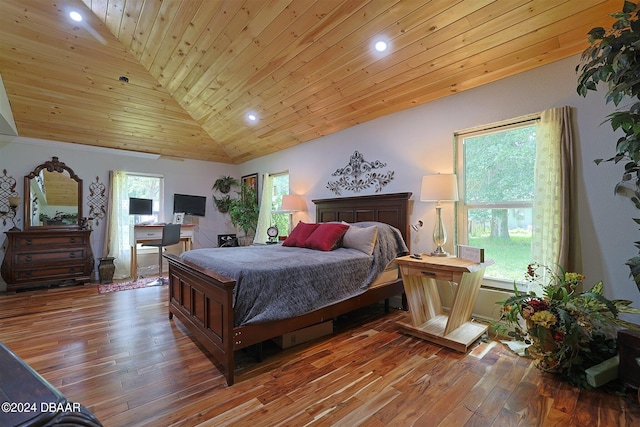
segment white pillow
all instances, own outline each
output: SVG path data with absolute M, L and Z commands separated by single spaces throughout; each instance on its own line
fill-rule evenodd
M 343 237 L 342 246 L 348 248 L 355 248 L 369 255 L 372 255 L 376 242 L 378 231 L 377 226 L 364 227 L 350 226 Z

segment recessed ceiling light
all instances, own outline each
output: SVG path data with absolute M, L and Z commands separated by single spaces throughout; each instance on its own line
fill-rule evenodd
M 83 19 L 81 14 L 75 11 L 73 11 L 69 13 L 70 18 L 75 21 L 77 22 L 81 22 L 82 20 Z
M 375 48 L 378 52 L 382 52 L 386 50 L 388 47 L 388 46 L 387 42 L 380 40 L 375 43 Z
M 249 122 L 253 123 L 257 121 L 258 120 L 258 116 L 256 114 L 252 113 L 248 113 L 246 116 L 246 118 Z

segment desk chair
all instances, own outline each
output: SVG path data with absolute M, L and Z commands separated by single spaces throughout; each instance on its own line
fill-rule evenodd
M 142 246 L 154 247 L 158 247 L 159 257 L 159 273 L 158 284 L 162 286 L 165 282 L 162 271 L 163 258 L 162 256 L 164 247 L 169 246 L 176 244 L 180 242 L 180 238 L 181 224 L 167 224 L 163 226 L 162 239 L 143 243 Z

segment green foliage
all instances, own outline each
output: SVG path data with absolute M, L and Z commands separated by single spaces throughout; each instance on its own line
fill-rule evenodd
M 69 213 L 60 211 L 56 211 L 56 214 L 52 217 L 51 217 L 45 213 L 40 213 L 39 218 L 45 225 L 70 225 L 78 223 L 78 217 L 77 213 Z
M 231 205 L 231 197 L 227 194 L 220 198 L 213 196 L 214 203 L 219 212 L 224 213 L 228 213 L 230 205 Z
M 630 307 L 630 301 L 622 300 L 608 300 L 603 295 L 604 291 L 602 281 L 598 282 L 587 292 L 579 293 L 575 290 L 581 286 L 584 276 L 577 273 L 567 272 L 560 268 L 556 271 L 544 266 L 530 264 L 527 270 L 527 279 L 535 283 L 542 282 L 543 296 L 537 296 L 535 292 L 521 293 L 514 284 L 514 295 L 506 300 L 498 303 L 502 308 L 502 321 L 493 325 L 496 330 L 528 345 L 525 354 L 535 359 L 535 366 L 544 371 L 556 373 L 569 383 L 580 387 L 589 388 L 584 370 L 614 356 L 617 352 L 617 341 L 616 326 L 640 330 L 640 326 L 618 319 L 618 312 L 639 314 L 640 310 Z
M 465 138 L 464 143 L 465 185 L 465 202 L 470 204 L 483 203 L 495 203 L 515 201 L 533 201 L 535 192 L 534 185 L 534 170 L 536 151 L 535 125 L 499 131 Z
M 494 259 L 495 263 L 486 269 L 485 277 L 498 277 L 504 279 L 522 282 L 523 278 L 522 265 L 526 265 L 531 259 L 531 234 L 527 235 L 514 235 L 507 239 L 493 239 L 489 237 L 469 237 L 469 245 L 478 248 L 484 248 L 486 258 Z
M 233 226 L 244 231 L 245 235 L 248 235 L 250 231 L 255 232 L 257 225 L 259 214 L 259 206 L 257 202 L 257 195 L 255 190 L 250 186 L 242 184 L 237 192 L 238 198 L 230 198 L 229 210 L 228 210 Z
M 229 193 L 232 187 L 240 185 L 238 180 L 230 176 L 222 176 L 216 180 L 211 188 L 225 194 Z
M 630 103 L 607 116 L 605 122 L 609 121 L 613 131 L 620 131 L 624 134 L 616 142 L 615 154 L 607 159 L 595 159 L 596 164 L 603 162 L 625 163 L 621 180 L 616 186 L 616 190 L 621 183 L 632 182 L 636 188 L 635 197 L 631 198 L 636 208 L 640 209 L 640 197 L 637 190 L 640 186 L 640 32 L 639 9 L 636 3 L 625 0 L 622 11 L 610 15 L 616 19 L 611 29 L 607 30 L 601 27 L 593 28 L 589 33 L 590 47 L 583 52 L 580 63 L 575 69 L 579 73 L 577 93 L 585 97 L 589 91 L 597 91 L 599 84 L 607 84 L 606 102 L 619 107 L 623 100 Z M 630 268 L 633 279 L 640 291 L 640 256 L 629 259 L 626 263 Z M 640 247 L 640 243 L 636 241 L 636 247 Z

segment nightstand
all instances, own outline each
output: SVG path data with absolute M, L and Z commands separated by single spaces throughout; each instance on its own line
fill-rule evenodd
M 400 267 L 409 308 L 409 312 L 403 320 L 398 322 L 398 326 L 403 332 L 461 352 L 466 352 L 470 346 L 487 331 L 488 326 L 471 320 L 472 313 L 482 281 L 486 266 L 493 264 L 492 261 L 478 263 L 454 257 L 435 257 L 424 254 L 420 260 L 408 256 L 397 258 L 396 261 Z M 458 284 L 450 311 L 447 315 L 443 310 L 437 284 L 439 280 L 453 282 Z

